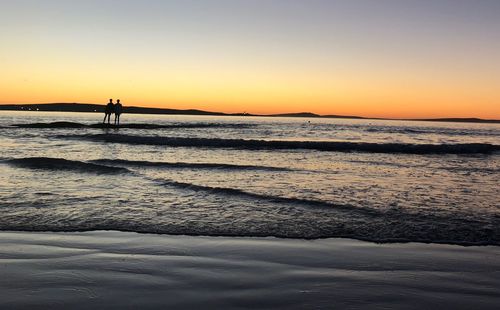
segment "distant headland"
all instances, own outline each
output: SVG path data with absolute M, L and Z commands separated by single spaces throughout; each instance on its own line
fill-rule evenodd
M 370 118 L 357 116 L 337 115 L 321 115 L 309 112 L 273 114 L 265 115 L 260 114 L 238 113 L 233 113 L 213 112 L 194 109 L 174 109 L 127 106 L 123 108 L 123 113 L 132 114 L 155 114 L 178 115 L 196 115 L 219 116 L 248 116 L 271 117 L 288 117 L 311 118 L 326 118 L 349 119 L 367 119 L 390 120 L 428 121 L 433 122 L 457 122 L 480 123 L 500 123 L 500 120 L 473 118 L 451 118 L 417 119 L 400 119 L 378 118 Z M 0 110 L 29 111 L 69 112 L 80 112 L 103 113 L 105 105 L 84 103 L 46 103 L 42 104 L 6 104 L 0 105 Z

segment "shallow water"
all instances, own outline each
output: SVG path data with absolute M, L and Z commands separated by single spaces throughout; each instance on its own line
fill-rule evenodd
M 251 236 L 270 236 L 298 238 L 348 237 L 377 241 L 413 241 L 470 244 L 500 244 L 500 206 L 497 192 L 500 187 L 500 126 L 496 124 L 444 123 L 365 120 L 147 115 L 123 115 L 122 122 L 133 128 L 107 129 L 88 126 L 100 122 L 102 114 L 42 112 L 0 112 L 0 207 L 2 211 L 0 230 L 60 230 L 64 231 L 106 229 L 176 234 Z M 26 124 L 41 123 L 45 124 L 57 121 L 85 124 L 78 127 L 61 124 L 48 129 Z M 153 124 L 162 126 L 146 126 L 129 124 Z

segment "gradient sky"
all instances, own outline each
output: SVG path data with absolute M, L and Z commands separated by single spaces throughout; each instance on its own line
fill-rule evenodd
M 227 112 L 267 113 L 308 111 L 324 114 L 336 114 L 381 117 L 479 117 L 500 119 L 500 1 L 494 0 L 247 0 L 42 0 L 0 0 L 0 103 L 81 102 L 104 103 L 110 98 L 120 98 L 125 105 L 199 109 Z

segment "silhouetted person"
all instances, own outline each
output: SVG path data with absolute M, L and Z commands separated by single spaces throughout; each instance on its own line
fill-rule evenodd
M 110 124 L 110 119 L 111 115 L 114 111 L 114 105 L 111 98 L 110 100 L 109 98 L 109 103 L 106 105 L 104 113 L 105 113 L 104 119 L 103 121 L 103 125 L 106 121 L 106 117 L 108 120 L 108 124 Z
M 120 116 L 122 112 L 122 106 L 119 99 L 118 99 L 116 104 L 114 106 L 115 119 L 114 122 L 115 125 L 119 125 L 120 120 Z

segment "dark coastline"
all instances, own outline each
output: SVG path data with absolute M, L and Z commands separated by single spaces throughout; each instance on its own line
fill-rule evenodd
M 378 118 L 370 118 L 358 116 L 328 115 L 321 115 L 309 112 L 293 113 L 286 113 L 266 115 L 243 113 L 233 113 L 213 112 L 194 109 L 190 109 L 182 110 L 180 109 L 154 108 L 130 106 L 123 109 L 123 113 L 132 114 L 154 114 L 177 115 L 196 115 L 219 116 L 247 116 L 270 117 L 286 117 L 309 118 L 324 118 L 347 119 L 399 120 L 414 121 L 441 122 L 479 123 L 489 123 L 500 124 L 500 120 L 473 118 L 446 118 L 424 119 L 400 119 Z M 4 104 L 0 105 L 0 110 L 23 111 L 67 112 L 80 112 L 103 113 L 105 105 L 82 103 L 46 103 L 42 104 Z

